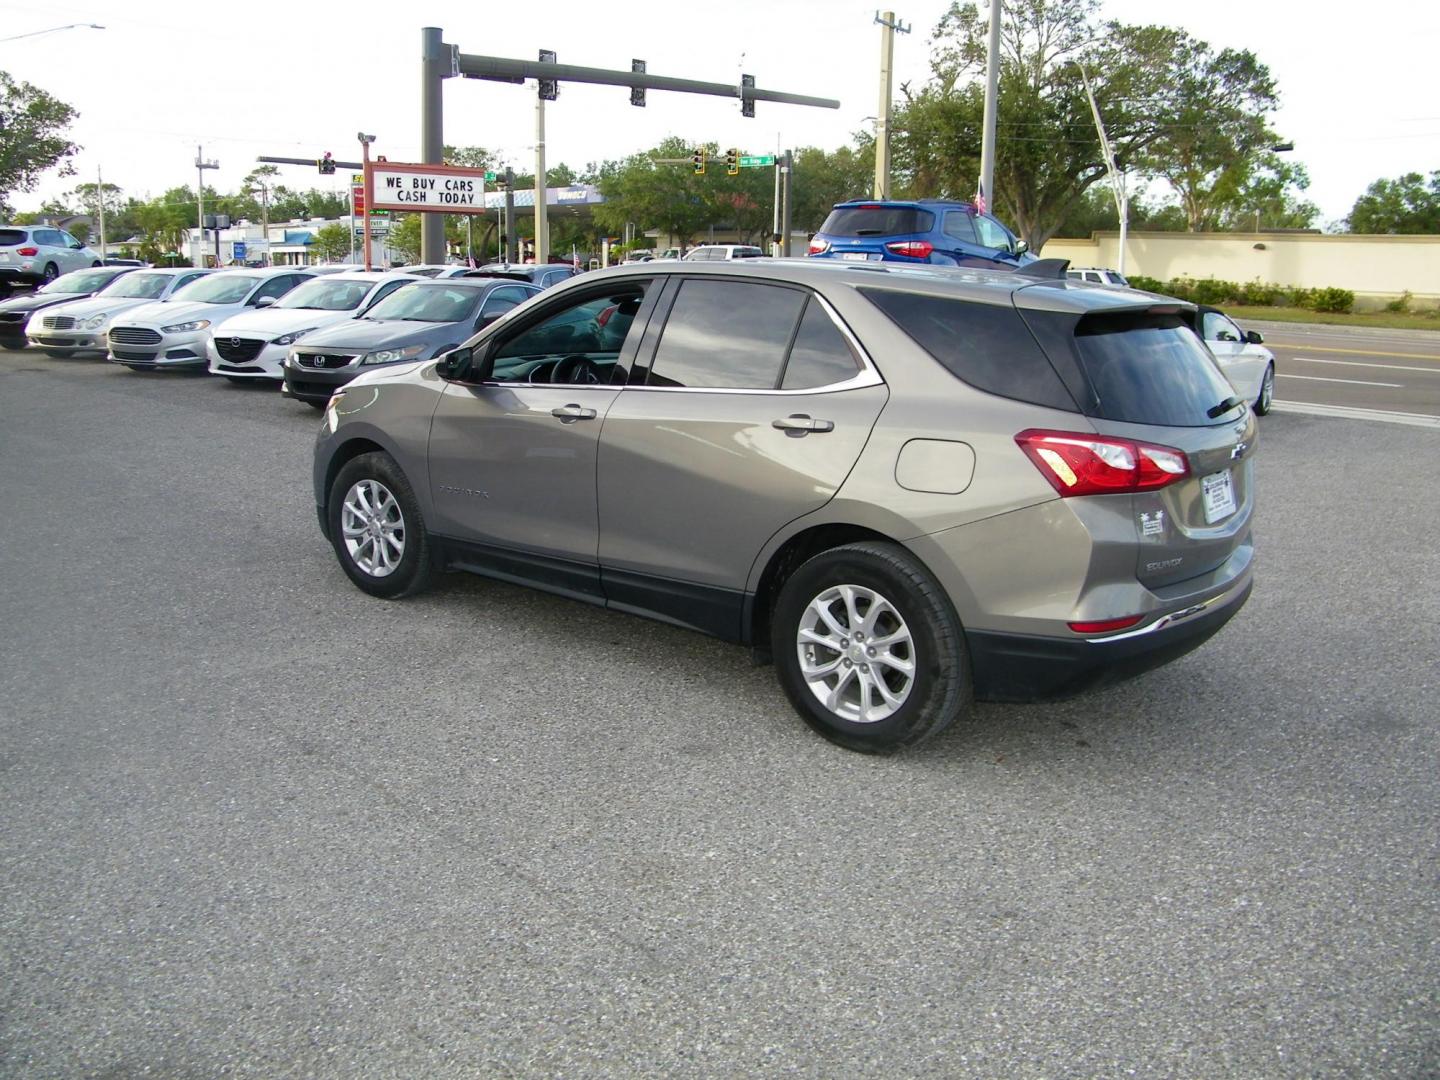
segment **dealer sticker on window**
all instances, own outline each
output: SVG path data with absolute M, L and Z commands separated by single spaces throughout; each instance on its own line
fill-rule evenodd
M 1202 493 L 1206 523 L 1215 523 L 1234 513 L 1236 506 L 1232 477 L 1229 469 L 1201 477 Z

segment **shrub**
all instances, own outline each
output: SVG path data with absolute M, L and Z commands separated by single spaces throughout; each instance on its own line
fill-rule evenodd
M 1189 298 L 1194 303 L 1216 306 L 1220 306 L 1233 301 L 1239 291 L 1233 283 L 1212 279 L 1203 279 L 1193 283 Z
M 1165 284 L 1157 279 L 1141 275 L 1127 275 L 1127 279 L 1133 288 L 1144 291 L 1162 293 L 1166 291 Z
M 1251 306 L 1274 306 L 1284 298 L 1284 290 L 1278 285 L 1254 281 L 1240 286 L 1237 293 L 1237 299 L 1240 304 Z
M 1385 307 L 1386 312 L 1399 313 L 1408 313 L 1412 296 L 1411 291 L 1405 290 L 1400 297 L 1387 303 Z
M 1296 287 L 1285 290 L 1285 298 L 1291 306 L 1299 308 L 1313 310 L 1314 297 L 1317 290 L 1303 287 Z
M 1349 312 L 1354 303 L 1355 297 L 1352 291 L 1340 288 L 1328 287 L 1314 291 L 1313 302 L 1314 311 L 1340 313 Z

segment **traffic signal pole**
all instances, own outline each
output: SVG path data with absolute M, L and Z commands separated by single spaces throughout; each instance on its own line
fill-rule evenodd
M 456 74 L 450 62 L 450 51 L 443 42 L 443 31 L 435 27 L 425 27 L 421 29 L 422 41 L 421 86 L 421 162 L 425 164 L 441 164 L 443 156 L 443 80 Z M 427 213 L 421 216 L 421 263 L 444 263 L 445 250 L 444 215 Z

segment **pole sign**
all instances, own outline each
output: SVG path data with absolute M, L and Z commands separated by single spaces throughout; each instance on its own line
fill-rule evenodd
M 739 159 L 739 167 L 744 168 L 766 167 L 775 165 L 775 155 L 742 155 Z
M 364 186 L 362 181 L 362 184 L 352 185 L 352 200 L 353 212 L 357 217 L 365 212 Z
M 233 241 L 232 248 L 232 258 L 235 260 L 245 260 L 247 253 L 247 247 L 245 241 Z
M 392 211 L 453 213 L 473 213 L 483 209 L 485 170 L 452 166 L 377 162 L 372 164 L 370 171 L 372 194 L 370 205 L 372 212 L 385 210 Z

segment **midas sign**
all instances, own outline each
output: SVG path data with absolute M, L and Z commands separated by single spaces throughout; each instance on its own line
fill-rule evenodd
M 385 166 L 372 169 L 373 208 L 404 211 L 467 212 L 484 211 L 483 170 L 467 169 L 456 167 L 416 165 L 399 166 L 388 162 Z

